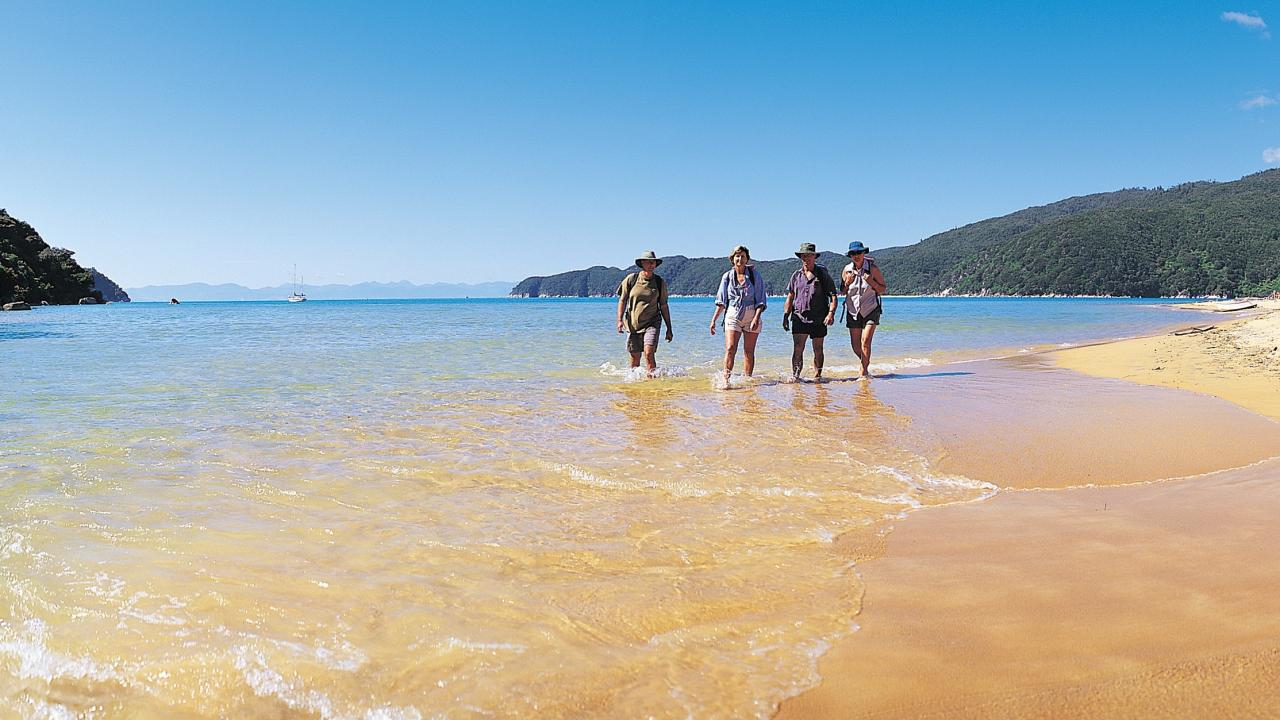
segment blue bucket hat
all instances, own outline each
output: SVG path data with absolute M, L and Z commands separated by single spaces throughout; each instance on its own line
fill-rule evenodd
M 855 254 L 867 253 L 869 250 L 861 241 L 854 241 L 849 244 L 847 255 L 851 256 Z

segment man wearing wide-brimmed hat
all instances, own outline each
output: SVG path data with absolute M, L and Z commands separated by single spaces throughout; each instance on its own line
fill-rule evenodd
M 656 371 L 656 350 L 658 333 L 664 321 L 666 325 L 666 341 L 673 341 L 667 289 L 664 280 L 653 271 L 663 262 L 650 249 L 635 259 L 639 272 L 627 274 L 618 289 L 617 332 L 628 334 L 627 343 L 631 368 L 639 367 L 642 354 L 644 358 L 647 371 L 651 377 Z
M 816 263 L 817 251 L 814 243 L 802 243 L 795 255 L 801 259 L 801 267 L 791 277 L 787 287 L 783 316 L 783 329 L 792 331 L 793 343 L 792 366 L 794 380 L 799 380 L 803 365 L 806 340 L 812 339 L 815 371 L 815 380 L 821 380 L 824 361 L 823 343 L 829 326 L 833 324 L 837 300 L 836 285 L 826 268 Z

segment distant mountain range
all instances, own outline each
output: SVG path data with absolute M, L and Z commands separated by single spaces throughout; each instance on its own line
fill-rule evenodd
M 1070 198 L 942 232 L 909 246 L 872 250 L 894 294 L 1181 296 L 1185 295 L 1266 295 L 1280 290 L 1280 172 L 1277 168 L 1229 182 L 1192 182 L 1170 188 L 1137 188 Z M 598 266 L 549 276 L 525 278 L 511 290 L 516 297 L 614 295 L 623 276 L 637 269 Z M 689 258 L 678 255 L 667 257 L 659 270 L 674 295 L 709 295 L 715 293 L 720 275 L 730 266 L 725 258 Z M 755 262 L 771 293 L 780 293 L 799 262 L 791 259 Z M 847 260 L 841 253 L 824 252 L 819 259 L 836 276 Z
M 508 295 L 514 283 L 509 282 L 492 282 L 473 284 L 436 283 L 419 285 L 404 281 L 391 283 L 369 282 L 352 285 L 304 285 L 303 292 L 312 300 L 343 299 L 410 299 L 425 298 L 502 297 Z M 250 288 L 236 284 L 223 284 L 192 283 L 180 285 L 152 285 L 128 289 L 129 296 L 135 301 L 167 301 L 173 298 L 184 301 L 283 300 L 294 290 L 291 285 L 285 284 L 274 287 Z

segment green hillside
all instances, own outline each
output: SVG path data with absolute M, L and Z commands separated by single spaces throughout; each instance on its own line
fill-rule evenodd
M 625 274 L 639 270 L 634 266 L 624 269 L 613 267 L 596 266 L 585 270 L 567 272 L 551 276 L 526 278 L 513 288 L 511 295 L 528 297 L 601 296 L 614 295 Z M 666 257 L 658 272 L 668 283 L 669 293 L 676 295 L 711 295 L 716 292 L 721 275 L 731 267 L 728 258 L 687 258 L 683 256 Z M 799 261 L 793 257 L 787 260 L 755 261 L 756 272 L 760 272 L 770 294 L 781 294 L 791 275 L 799 266 Z M 833 277 L 837 277 L 840 270 L 849 260 L 844 256 L 829 252 L 820 253 L 819 261 L 831 270 Z
M 949 288 L 956 293 L 1045 294 L 1100 294 L 1135 296 L 1214 295 L 1264 295 L 1280 290 L 1280 170 L 1271 170 L 1226 183 L 1191 183 L 1134 197 L 1121 204 L 1044 223 L 985 248 L 972 250 L 939 270 L 936 280 L 909 287 L 895 279 L 895 288 L 911 292 L 938 292 Z
M 1125 296 L 1226 295 L 1258 295 L 1280 290 L 1280 170 L 1270 170 L 1230 182 L 1194 182 L 1167 189 L 1130 189 L 1071 198 L 942 232 L 911 246 L 873 251 L 894 294 L 1121 295 Z M 628 269 L 599 267 L 524 280 L 513 289 L 512 295 L 535 296 L 612 295 Z M 660 271 L 675 295 L 710 295 L 728 264 L 727 258 L 687 258 L 679 256 L 667 259 Z M 771 293 L 780 293 L 798 261 L 791 259 L 756 262 Z M 846 261 L 842 255 L 825 252 L 819 260 L 835 273 Z
M 74 253 L 65 249 L 50 247 L 30 225 L 12 217 L 4 210 L 0 208 L 0 303 L 23 301 L 32 304 L 47 302 L 51 304 L 75 304 L 83 297 L 94 297 L 101 301 L 101 294 L 93 289 L 93 277 L 91 271 L 80 266 L 72 257 Z

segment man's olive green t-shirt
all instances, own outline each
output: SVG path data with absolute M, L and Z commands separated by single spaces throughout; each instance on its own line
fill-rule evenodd
M 647 281 L 642 273 L 635 273 L 634 282 L 631 286 L 627 301 L 627 314 L 632 332 L 660 325 L 662 317 L 661 309 L 667 306 L 667 292 L 665 283 L 656 273 Z M 625 277 L 617 291 L 619 295 L 627 290 L 628 281 Z

